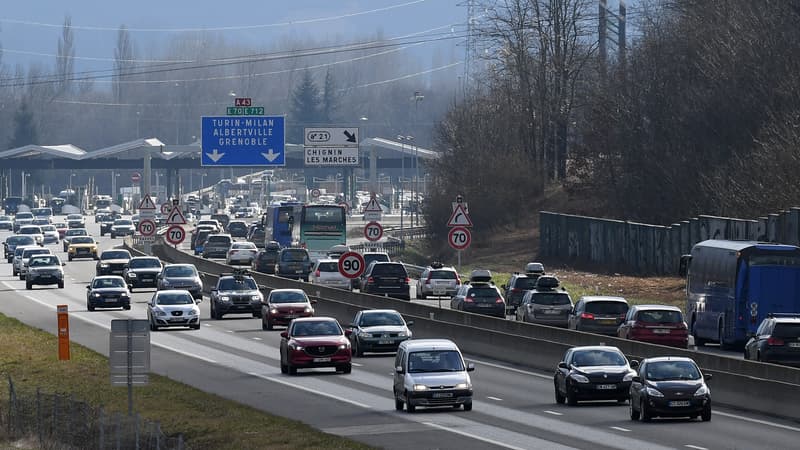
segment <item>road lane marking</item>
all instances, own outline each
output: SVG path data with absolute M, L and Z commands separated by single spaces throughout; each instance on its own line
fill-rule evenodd
M 708 448 L 698 446 L 687 444 L 686 443 L 685 447 L 690 448 L 697 450 L 708 450 Z
M 616 430 L 625 432 L 629 432 L 632 430 L 624 428 L 615 426 L 611 426 L 610 428 Z
M 367 409 L 372 409 L 371 406 L 322 391 L 302 386 L 276 377 L 272 377 L 252 372 L 249 372 L 250 375 L 266 380 L 308 392 L 317 395 L 326 397 L 343 402 Z
M 351 363 L 352 365 L 358 367 L 362 367 L 363 365 L 363 364 L 352 362 Z
M 429 422 L 421 422 L 428 426 L 453 433 L 461 435 L 466 437 L 484 442 L 500 447 L 517 450 L 525 450 L 520 447 L 518 447 L 507 444 L 501 442 L 463 431 L 447 427 L 437 424 Z
M 498 364 L 477 360 L 468 357 L 464 358 L 469 362 L 473 362 L 479 364 L 485 365 L 496 368 L 510 371 L 522 374 L 529 375 L 541 378 L 548 379 L 552 379 L 552 376 L 543 375 L 541 374 L 523 370 L 505 366 Z
M 251 339 L 258 341 L 262 341 L 263 339 L 259 337 L 254 337 Z
M 549 415 L 561 416 L 564 414 L 559 412 L 548 410 L 544 410 L 544 413 L 551 414 Z
M 487 400 L 488 399 L 496 401 L 503 401 L 503 399 L 491 396 L 487 396 Z
M 714 410 L 713 414 L 720 415 L 726 417 L 737 419 L 745 421 L 783 429 L 791 431 L 800 432 L 800 428 L 776 423 L 758 419 L 751 418 L 734 414 L 722 412 Z

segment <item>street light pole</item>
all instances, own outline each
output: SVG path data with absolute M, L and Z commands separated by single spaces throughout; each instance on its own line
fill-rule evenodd
M 418 195 L 417 177 L 415 176 L 412 183 L 411 196 L 411 204 L 412 208 L 410 210 L 410 222 L 411 226 L 414 226 L 414 217 L 416 212 L 417 220 L 417 226 L 419 222 L 418 213 L 416 205 L 416 199 Z M 406 136 L 406 140 L 408 140 L 412 148 L 416 148 L 414 141 L 415 137 L 410 135 Z M 415 159 L 415 165 L 417 162 L 416 157 Z
M 401 215 L 400 222 L 401 240 L 403 235 L 404 221 L 403 202 L 404 204 L 404 188 L 405 166 L 405 144 L 404 146 L 405 137 L 399 134 L 397 137 L 401 144 L 401 166 L 400 189 L 400 211 Z
M 418 108 L 419 102 L 424 100 L 424 95 L 422 95 L 420 91 L 415 91 L 412 98 L 415 103 L 414 122 L 415 128 L 418 133 Z M 415 153 L 415 169 L 416 175 L 415 184 L 416 182 L 415 189 L 419 198 L 419 188 L 418 184 L 420 175 L 419 172 L 418 145 L 416 143 L 414 147 Z M 419 209 L 417 212 L 417 226 L 419 226 Z

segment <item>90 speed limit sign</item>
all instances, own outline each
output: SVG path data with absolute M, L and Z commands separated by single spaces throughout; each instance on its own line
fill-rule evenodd
M 165 238 L 170 244 L 177 245 L 183 242 L 185 238 L 185 230 L 179 225 L 173 225 L 168 228 L 165 235 Z
M 471 242 L 471 234 L 468 228 L 462 227 L 454 227 L 449 231 L 448 236 L 448 243 L 453 249 L 458 250 L 463 250 L 469 247 Z
M 351 279 L 359 277 L 365 271 L 365 262 L 363 256 L 356 252 L 347 252 L 342 254 L 338 262 L 338 271 L 345 277 Z
M 377 241 L 382 237 L 383 233 L 383 229 L 380 223 L 373 221 L 366 224 L 364 230 L 364 235 L 367 240 L 372 242 Z

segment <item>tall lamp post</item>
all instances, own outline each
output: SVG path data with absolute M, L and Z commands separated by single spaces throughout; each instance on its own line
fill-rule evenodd
M 417 221 L 417 225 L 419 225 L 419 213 L 417 210 L 417 197 L 419 196 L 418 187 L 418 167 L 416 167 L 416 174 L 412 183 L 411 204 L 410 222 L 413 227 L 414 225 L 414 217 L 416 212 Z M 418 164 L 418 160 L 416 157 L 416 145 L 414 141 L 415 137 L 410 135 L 405 137 L 415 151 L 415 156 L 414 161 L 416 166 Z
M 399 135 L 398 134 L 397 139 L 401 144 L 401 166 L 400 189 L 400 202 L 399 200 L 401 217 L 400 223 L 401 237 L 403 236 L 404 220 L 404 214 L 403 210 L 404 204 L 404 196 L 405 194 L 404 189 L 405 167 L 405 136 Z
M 424 95 L 419 91 L 415 91 L 412 99 L 415 105 L 414 118 L 414 122 L 415 128 L 418 132 L 418 108 L 419 102 L 424 101 Z M 418 186 L 420 175 L 419 170 L 418 147 L 415 143 L 414 149 L 415 157 L 415 167 L 416 177 L 415 184 L 416 182 L 415 190 L 417 193 L 418 198 L 419 196 L 419 186 Z M 416 225 L 419 226 L 419 210 L 417 210 L 417 221 Z

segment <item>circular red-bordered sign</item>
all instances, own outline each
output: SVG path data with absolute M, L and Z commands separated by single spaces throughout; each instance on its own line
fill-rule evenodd
M 366 224 L 364 228 L 364 236 L 367 240 L 372 242 L 377 241 L 382 238 L 383 234 L 383 229 L 380 223 L 373 221 Z
M 165 238 L 170 244 L 177 245 L 183 242 L 186 236 L 185 230 L 179 225 L 171 225 L 167 230 L 165 234 Z
M 156 232 L 156 225 L 154 221 L 150 219 L 144 219 L 139 222 L 138 227 L 138 232 L 143 236 L 153 236 Z
M 338 268 L 340 273 L 347 278 L 352 279 L 359 277 L 365 271 L 365 261 L 362 255 L 356 252 L 346 252 L 340 256 L 338 263 Z
M 463 250 L 469 247 L 471 243 L 471 234 L 468 228 L 462 227 L 454 227 L 449 231 L 448 236 L 448 243 L 453 249 L 458 250 Z
M 133 183 L 137 183 L 141 181 L 141 174 L 137 172 L 134 172 L 131 176 L 131 180 Z

